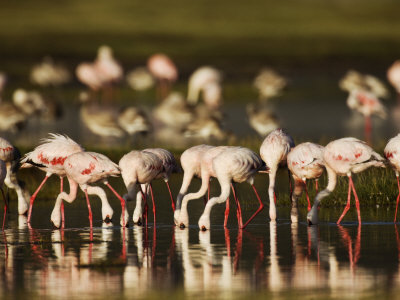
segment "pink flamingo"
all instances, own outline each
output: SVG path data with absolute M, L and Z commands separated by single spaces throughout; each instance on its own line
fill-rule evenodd
M 93 228 L 92 217 L 92 213 L 88 194 L 94 194 L 98 195 L 102 202 L 102 210 L 103 220 L 108 221 L 112 218 L 113 211 L 107 200 L 104 190 L 102 188 L 90 186 L 90 184 L 102 181 L 117 197 L 121 201 L 122 211 L 122 218 L 124 221 L 125 202 L 122 198 L 111 186 L 107 180 L 109 176 L 117 177 L 120 173 L 118 165 L 114 163 L 108 158 L 101 154 L 93 152 L 77 152 L 65 158 L 64 167 L 65 172 L 70 184 L 70 194 L 63 192 L 59 194 L 56 200 L 56 204 L 51 215 L 51 219 L 54 226 L 59 227 L 60 221 L 60 208 L 63 200 L 72 203 L 76 198 L 78 184 L 84 193 L 86 197 L 89 213 L 89 217 L 90 227 Z
M 119 162 L 119 166 L 123 180 L 128 192 L 127 194 L 123 195 L 124 202 L 128 200 L 132 200 L 136 197 L 136 207 L 133 216 L 133 222 L 139 225 L 141 224 L 142 210 L 142 197 L 145 198 L 150 182 L 156 178 L 162 172 L 164 167 L 161 159 L 155 153 L 144 151 L 137 151 L 133 150 L 122 157 Z M 151 186 L 150 187 L 153 205 L 154 222 L 155 224 L 155 204 Z M 125 204 L 125 222 L 128 222 L 129 217 L 127 209 Z M 136 194 L 135 191 L 137 184 L 141 184 L 140 193 Z
M 292 174 L 295 181 L 295 186 L 304 185 L 308 203 L 308 210 L 312 209 L 311 208 L 306 182 L 307 179 L 316 179 L 316 190 L 318 186 L 318 179 L 322 174 L 324 169 L 323 154 L 324 147 L 316 144 L 307 142 L 298 145 L 291 150 L 287 156 L 287 163 L 288 167 Z M 301 194 L 296 195 L 298 198 Z
M 189 218 L 187 208 L 188 202 L 192 200 L 197 199 L 205 195 L 209 187 L 210 177 L 217 177 L 213 166 L 213 162 L 214 158 L 218 156 L 222 152 L 226 150 L 231 147 L 225 146 L 221 146 L 219 147 L 214 147 L 210 148 L 202 155 L 200 163 L 200 167 L 201 187 L 197 192 L 193 193 L 186 194 L 183 198 L 180 212 L 178 220 L 178 225 L 182 228 L 188 227 L 189 223 Z M 226 228 L 227 219 L 229 211 L 229 200 L 227 200 L 227 209 L 225 213 L 225 218 L 224 225 Z
M 201 164 L 202 158 L 208 150 L 214 148 L 213 146 L 202 144 L 190 148 L 184 151 L 181 156 L 180 160 L 181 164 L 184 174 L 181 187 L 177 196 L 176 205 L 174 215 L 174 221 L 176 225 L 179 225 L 178 221 L 181 209 L 182 200 L 185 195 L 194 176 L 201 177 Z
M 164 99 L 168 94 L 171 84 L 176 81 L 178 77 L 178 73 L 176 65 L 173 62 L 167 55 L 160 53 L 152 55 L 147 62 L 147 66 L 150 72 L 155 78 L 158 82 L 158 94 L 161 99 Z
M 275 186 L 276 174 L 278 169 L 280 165 L 285 165 L 286 163 L 287 155 L 290 151 L 295 145 L 293 140 L 291 136 L 290 136 L 281 129 L 276 129 L 269 134 L 264 140 L 260 148 L 260 155 L 263 160 L 266 164 L 269 171 L 269 186 L 268 190 L 270 203 L 269 210 L 270 220 L 276 220 L 276 205 Z M 291 182 L 290 179 L 290 173 L 289 176 L 289 182 Z
M 328 176 L 328 183 L 327 187 L 316 195 L 312 209 L 308 212 L 307 219 L 309 225 L 316 224 L 318 223 L 318 206 L 321 200 L 330 194 L 335 189 L 337 180 L 337 175 L 342 176 L 347 176 L 349 180 L 349 184 L 347 204 L 342 214 L 336 223 L 339 224 L 350 207 L 351 190 L 353 191 L 355 198 L 359 224 L 361 224 L 361 218 L 360 214 L 359 201 L 352 178 L 352 173 L 358 173 L 363 171 L 370 167 L 385 167 L 385 159 L 383 158 L 364 142 L 352 137 L 347 137 L 330 142 L 325 148 L 323 153 L 323 157 Z
M 394 169 L 396 176 L 399 192 L 396 202 L 396 209 L 395 213 L 394 222 L 396 222 L 398 205 L 400 197 L 400 184 L 399 180 L 400 162 L 400 134 L 398 134 L 398 135 L 389 140 L 384 150 L 384 154 L 387 159 L 389 162 L 391 167 Z
M 371 142 L 371 129 L 372 131 L 371 116 L 376 115 L 386 120 L 387 113 L 385 108 L 381 102 L 378 97 L 376 97 L 373 93 L 362 90 L 353 90 L 349 95 L 347 102 L 348 107 L 353 110 L 357 111 L 363 115 L 365 119 L 365 137 L 368 144 L 372 143 Z
M 12 188 L 16 191 L 18 199 L 18 214 L 22 215 L 26 214 L 28 210 L 28 206 L 30 195 L 26 188 L 24 187 L 25 183 L 18 180 L 17 176 L 17 172 L 20 166 L 19 160 L 21 158 L 19 150 L 15 147 L 8 141 L 5 139 L 0 137 L 0 160 L 4 161 L 6 166 L 7 174 L 4 182 L 8 188 Z
M 35 166 L 46 173 L 45 178 L 31 197 L 28 215 L 28 223 L 30 223 L 34 200 L 42 187 L 50 176 L 54 174 L 60 177 L 60 192 L 63 192 L 63 177 L 66 176 L 66 172 L 64 168 L 64 163 L 67 157 L 75 153 L 84 151 L 83 147 L 68 137 L 63 135 L 50 133 L 48 138 L 42 140 L 42 144 L 36 147 L 33 151 L 26 154 L 21 161 L 21 168 L 25 168 Z M 62 214 L 62 218 L 64 221 L 64 210 L 62 204 L 61 208 Z
M 390 83 L 392 84 L 396 91 L 398 95 L 398 100 L 400 103 L 400 60 L 396 60 L 389 68 L 387 72 L 387 77 Z
M 207 203 L 203 213 L 198 222 L 200 229 L 204 231 L 210 228 L 210 215 L 212 207 L 216 204 L 225 202 L 229 198 L 231 181 L 240 183 L 246 181 L 251 184 L 256 195 L 260 205 L 256 212 L 251 216 L 247 222 L 243 225 L 240 217 L 239 227 L 243 229 L 247 226 L 252 219 L 262 210 L 264 206 L 259 196 L 253 183 L 255 174 L 264 167 L 263 162 L 259 156 L 249 149 L 241 147 L 229 147 L 213 159 L 213 166 L 214 170 L 221 187 L 221 192 L 220 196 L 211 198 Z
M 171 201 L 173 211 L 175 210 L 175 206 L 168 180 L 172 172 L 175 172 L 179 169 L 172 153 L 164 149 L 158 148 L 151 148 L 140 151 L 132 151 L 123 157 L 120 162 L 121 173 L 129 193 L 123 196 L 126 201 L 133 198 L 135 190 L 134 189 L 137 183 L 142 183 L 141 187 L 141 191 L 136 194 L 136 206 L 133 217 L 133 222 L 141 225 L 142 207 L 142 190 L 146 191 L 146 196 L 150 185 L 150 191 L 152 196 L 154 219 L 155 219 L 156 208 L 152 192 L 151 181 L 155 179 L 164 179 L 168 189 Z M 147 214 L 147 204 L 146 202 L 145 211 Z

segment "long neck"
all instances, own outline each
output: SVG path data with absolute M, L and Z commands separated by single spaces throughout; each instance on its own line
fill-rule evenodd
M 228 179 L 219 180 L 220 184 L 221 188 L 221 192 L 220 196 L 211 198 L 207 203 L 202 216 L 201 218 L 205 218 L 209 223 L 210 217 L 210 213 L 212 208 L 215 204 L 222 203 L 226 201 L 230 194 L 230 180 Z
M 192 172 L 185 172 L 183 178 L 182 185 L 177 197 L 175 211 L 180 211 L 181 207 L 182 200 L 187 191 L 192 179 L 194 175 Z
M 335 189 L 337 181 L 337 176 L 335 172 L 327 165 L 326 164 L 326 168 L 328 176 L 328 183 L 327 187 L 316 195 L 312 209 L 309 212 L 307 218 L 313 224 L 314 224 L 318 223 L 318 207 L 321 200 L 326 197 Z

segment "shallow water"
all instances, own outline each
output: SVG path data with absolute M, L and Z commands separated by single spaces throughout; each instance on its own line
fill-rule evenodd
M 245 230 L 238 230 L 233 205 L 231 211 L 227 230 L 222 227 L 224 205 L 216 206 L 212 212 L 212 229 L 206 232 L 200 232 L 196 224 L 204 206 L 202 199 L 189 204 L 190 228 L 182 230 L 172 225 L 172 211 L 164 183 L 158 181 L 155 185 L 155 195 L 157 206 L 157 226 L 153 227 L 153 217 L 150 209 L 148 229 L 132 225 L 124 230 L 119 225 L 117 220 L 120 214 L 118 201 L 110 197 L 110 202 L 114 210 L 113 223 L 107 225 L 101 221 L 100 205 L 98 199 L 91 199 L 94 216 L 94 228 L 90 231 L 87 215 L 87 209 L 82 192 L 71 206 L 66 204 L 66 225 L 64 230 L 52 230 L 49 220 L 53 201 L 47 201 L 39 196 L 33 210 L 32 228 L 27 227 L 25 216 L 17 216 L 13 202 L 0 239 L 0 295 L 4 298 L 36 296 L 50 298 L 118 298 L 123 297 L 148 298 L 169 295 L 175 297 L 227 299 L 254 296 L 277 298 L 302 296 L 324 298 L 340 298 L 394 296 L 400 290 L 400 228 L 392 223 L 393 211 L 383 208 L 365 208 L 361 211 L 363 226 L 357 226 L 355 208 L 351 208 L 342 225 L 338 226 L 334 223 L 341 213 L 342 208 L 320 208 L 320 225 L 308 227 L 305 221 L 306 208 L 299 207 L 299 223 L 290 223 L 290 211 L 288 207 L 278 207 L 278 223 L 268 222 L 268 206 L 263 210 Z M 238 192 L 245 220 L 257 209 L 257 203 L 248 185 L 239 185 Z M 256 185 L 258 189 L 263 190 L 263 181 L 258 178 Z M 129 203 L 130 213 L 135 204 Z

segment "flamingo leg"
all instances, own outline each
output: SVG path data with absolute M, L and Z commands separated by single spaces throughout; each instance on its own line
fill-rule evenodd
M 318 191 L 318 179 L 316 179 L 315 182 L 315 187 L 317 193 Z
M 152 190 L 152 186 L 150 183 L 150 190 L 152 201 L 153 208 L 153 212 L 154 228 L 156 225 L 156 207 L 154 199 L 153 188 Z
M 30 223 L 32 211 L 34 201 L 37 195 L 49 177 L 47 174 L 37 189 L 31 197 L 30 200 L 30 204 L 28 214 L 28 218 L 27 222 Z
M 87 202 L 88 209 L 89 215 L 89 219 L 91 231 L 92 231 L 93 225 L 92 220 L 92 212 L 90 202 L 87 191 L 87 189 L 84 190 Z M 91 241 L 92 239 L 92 232 L 91 233 Z
M 8 208 L 8 201 L 6 199 L 4 192 L 2 188 L 0 188 L 4 202 L 4 212 L 3 219 L 2 230 L 4 231 L 5 226 L 5 222 Z
M 341 224 L 340 223 L 344 216 L 346 214 L 350 207 L 351 190 L 350 178 L 351 178 L 349 175 L 349 181 L 348 194 L 348 198 L 346 206 L 342 214 L 339 219 L 338 218 L 337 224 Z
M 225 235 L 225 242 L 227 250 L 227 256 L 230 258 L 231 257 L 230 240 L 229 230 L 226 227 L 224 231 Z
M 225 217 L 224 220 L 224 228 L 227 228 L 227 223 L 229 215 L 230 208 L 229 205 L 229 196 L 226 201 Z
M 126 227 L 125 218 L 125 201 L 112 187 L 109 183 L 106 183 L 106 184 L 108 187 L 120 201 L 121 202 L 122 216 L 123 222 L 123 226 Z
M 65 222 L 64 205 L 64 201 L 62 201 L 61 204 L 61 212 L 62 224 L 61 228 L 64 228 L 65 226 Z M 63 191 L 63 177 L 60 177 L 60 193 L 64 192 Z
M 307 181 L 302 182 L 304 183 L 305 193 L 306 191 L 306 196 L 308 204 L 308 211 L 310 211 L 311 207 L 309 196 L 307 187 L 306 182 Z
M 274 190 L 274 202 L 276 205 L 277 199 L 276 194 Z
M 290 170 L 288 168 L 288 172 L 289 188 L 289 192 L 290 198 L 291 200 L 293 190 L 291 176 L 292 178 Z
M 400 197 L 400 187 L 399 176 L 396 175 L 397 183 L 399 191 L 399 193 L 397 197 L 396 204 L 396 208 L 394 222 L 396 222 L 397 215 L 397 211 Z
M 210 184 L 208 181 L 208 188 L 207 201 L 208 202 L 210 198 Z
M 244 225 L 243 227 L 242 225 L 243 230 L 250 222 L 264 207 L 264 205 L 261 200 L 254 185 L 252 185 L 252 187 L 255 193 L 260 205 L 258 209 L 257 210 Z
M 169 193 L 171 199 L 171 203 L 173 212 L 175 211 L 175 204 L 173 199 L 171 190 L 168 182 L 166 180 L 165 184 L 166 183 Z
M 237 209 L 237 216 L 239 228 L 242 228 L 243 224 L 242 219 L 242 213 L 239 201 L 236 195 L 236 193 L 234 185 L 231 182 L 231 188 L 233 193 L 233 197 L 234 197 Z
M 349 177 L 349 178 L 355 199 L 357 211 L 358 219 L 359 224 L 361 225 L 361 221 L 360 206 L 359 199 L 357 195 L 355 187 L 353 181 L 351 177 Z

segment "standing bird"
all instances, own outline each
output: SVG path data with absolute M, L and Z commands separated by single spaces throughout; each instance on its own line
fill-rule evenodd
M 229 198 L 230 192 L 230 186 L 231 182 L 236 182 L 240 183 L 245 181 L 249 182 L 252 186 L 260 205 L 256 212 L 255 212 L 243 226 L 241 218 L 241 212 L 239 211 L 240 218 L 239 225 L 240 228 L 245 228 L 254 217 L 262 210 L 264 206 L 258 194 L 254 185 L 254 177 L 257 172 L 262 169 L 264 165 L 262 160 L 255 152 L 243 147 L 229 147 L 213 159 L 213 167 L 217 178 L 221 187 L 221 192 L 220 196 L 211 198 L 207 203 L 203 213 L 198 222 L 200 229 L 204 231 L 210 228 L 210 215 L 212 207 L 216 204 L 225 202 Z M 237 204 L 238 200 L 234 194 L 234 196 Z
M 86 152 L 82 151 L 70 155 L 65 159 L 64 166 L 64 173 L 70 182 L 71 188 L 70 195 L 62 191 L 57 197 L 55 206 L 51 215 L 51 219 L 54 226 L 58 228 L 60 225 L 60 208 L 63 200 L 64 200 L 70 203 L 75 200 L 77 192 L 77 184 L 84 192 L 86 197 L 89 213 L 89 219 L 91 229 L 92 227 L 92 213 L 88 194 L 95 194 L 101 199 L 102 205 L 102 216 L 104 221 L 107 222 L 112 218 L 113 210 L 109 204 L 105 193 L 103 189 L 99 187 L 94 187 L 89 184 L 101 181 L 108 186 L 121 202 L 123 220 L 124 220 L 125 202 L 122 198 L 111 186 L 106 179 L 111 176 L 115 177 L 121 174 L 117 164 L 113 163 L 109 158 L 101 154 L 93 152 Z
M 164 172 L 164 168 L 162 160 L 154 153 L 146 151 L 139 151 L 133 150 L 122 157 L 119 162 L 119 166 L 124 183 L 127 189 L 128 193 L 123 196 L 124 201 L 134 200 L 135 196 L 137 201 L 133 217 L 133 222 L 140 225 L 142 216 L 142 197 L 146 198 L 148 184 L 160 174 Z M 125 222 L 128 222 L 129 217 L 126 205 L 125 206 Z M 152 195 L 154 219 L 155 221 L 155 204 L 153 194 Z M 136 194 L 136 185 L 141 184 L 140 191 L 141 192 Z
M 269 171 L 269 188 L 268 190 L 270 203 L 269 210 L 270 220 L 276 220 L 275 191 L 275 183 L 276 175 L 279 165 L 285 165 L 286 163 L 287 155 L 290 151 L 295 145 L 293 140 L 291 136 L 290 136 L 281 129 L 277 129 L 270 133 L 264 140 L 260 148 L 260 155 L 263 160 L 266 164 Z M 290 173 L 289 175 L 289 183 L 290 181 Z
M 19 161 L 21 157 L 19 150 L 15 147 L 8 141 L 5 139 L 0 137 L 0 160 L 4 161 L 6 168 L 6 172 L 5 183 L 7 187 L 15 190 L 17 194 L 18 200 L 18 212 L 21 216 L 28 212 L 28 206 L 30 195 L 28 191 L 25 187 L 25 183 L 17 179 L 17 173 L 20 167 Z
M 364 142 L 352 137 L 347 137 L 330 142 L 325 148 L 323 153 L 323 157 L 328 176 L 328 183 L 327 187 L 316 195 L 312 209 L 308 212 L 307 219 L 309 225 L 317 224 L 318 220 L 318 206 L 321 200 L 330 194 L 335 189 L 337 180 L 337 175 L 342 176 L 348 176 L 349 180 L 349 184 L 347 204 L 342 214 L 336 223 L 339 224 L 350 207 L 351 190 L 353 191 L 355 198 L 359 224 L 361 224 L 361 219 L 359 205 L 359 201 L 352 178 L 352 173 L 358 173 L 363 171 L 372 166 L 377 167 L 385 167 L 385 159 L 383 158 Z
M 63 135 L 50 133 L 48 139 L 43 139 L 41 144 L 32 151 L 26 154 L 21 161 L 21 168 L 25 168 L 34 166 L 47 173 L 45 177 L 30 199 L 30 205 L 28 215 L 28 223 L 30 223 L 33 205 L 35 199 L 40 190 L 51 175 L 54 174 L 60 177 L 60 191 L 63 192 L 63 177 L 66 176 L 66 172 L 64 168 L 64 163 L 67 157 L 75 153 L 84 151 L 83 147 L 68 137 Z M 61 206 L 63 220 L 64 213 L 63 206 Z
M 222 75 L 220 71 L 212 67 L 208 66 L 203 66 L 194 71 L 192 75 L 190 76 L 188 86 L 188 94 L 187 99 L 189 104 L 194 105 L 198 103 L 200 97 L 200 93 L 202 93 L 203 100 L 207 107 L 211 109 L 215 109 L 220 107 L 222 103 L 222 89 L 221 87 Z
M 364 90 L 352 90 L 347 99 L 347 104 L 350 109 L 357 111 L 363 115 L 365 119 L 365 137 L 368 144 L 372 143 L 371 142 L 371 129 L 372 131 L 371 116 L 376 115 L 382 118 L 382 119 L 386 119 L 387 113 L 386 115 L 386 110 L 384 106 L 379 99 L 372 93 L 368 92 Z
M 389 81 L 395 89 L 398 95 L 398 100 L 400 103 L 400 60 L 396 60 L 390 67 L 387 72 L 387 77 Z
M 170 88 L 172 84 L 177 80 L 178 76 L 178 71 L 176 66 L 172 60 L 165 54 L 159 53 L 160 54 L 155 54 L 150 57 L 147 62 L 147 67 L 150 72 L 153 76 L 158 82 L 157 91 L 158 97 L 163 100 L 169 93 Z
M 224 151 L 230 147 L 224 146 L 214 147 L 208 149 L 201 158 L 200 165 L 200 169 L 201 185 L 200 189 L 196 192 L 187 194 L 183 197 L 182 202 L 181 208 L 178 220 L 178 225 L 182 228 L 188 227 L 189 223 L 189 218 L 187 208 L 188 202 L 192 200 L 197 199 L 205 195 L 209 186 L 210 178 L 217 176 L 213 166 L 213 162 L 214 158 Z
M 277 72 L 270 68 L 263 68 L 254 80 L 253 85 L 258 91 L 260 100 L 264 100 L 264 101 L 269 99 L 280 95 L 282 90 L 284 89 L 287 84 L 287 79 L 278 74 Z
M 174 215 L 174 220 L 176 225 L 179 225 L 178 221 L 181 209 L 181 204 L 183 198 L 186 194 L 190 184 L 194 176 L 201 177 L 201 164 L 202 158 L 208 150 L 214 148 L 213 146 L 202 144 L 190 148 L 184 151 L 181 156 L 180 160 L 181 164 L 184 174 L 181 187 L 177 196 L 176 205 Z
M 142 150 L 145 152 L 149 152 L 154 154 L 161 160 L 163 168 L 161 172 L 157 175 L 155 179 L 163 179 L 165 182 L 168 189 L 171 201 L 171 203 L 173 211 L 175 211 L 175 206 L 170 187 L 168 182 L 170 177 L 173 172 L 178 172 L 179 169 L 176 161 L 175 158 L 172 153 L 164 149 L 160 148 L 150 148 Z
M 391 167 L 394 169 L 396 176 L 399 192 L 399 193 L 396 200 L 396 209 L 395 213 L 394 222 L 396 222 L 397 215 L 397 211 L 400 197 L 400 184 L 399 180 L 400 162 L 400 134 L 398 134 L 398 135 L 389 140 L 384 150 L 384 154 L 386 158 L 389 162 Z
M 316 179 L 316 187 L 318 182 L 318 178 L 322 175 L 324 168 L 323 153 L 324 147 L 316 144 L 307 142 L 298 145 L 291 150 L 287 156 L 287 165 L 293 176 L 295 182 L 295 186 L 304 185 L 308 203 L 308 210 L 310 210 L 311 206 L 307 189 L 306 182 L 307 179 Z

